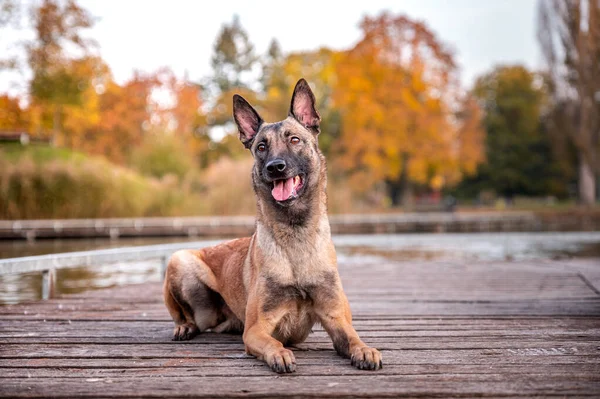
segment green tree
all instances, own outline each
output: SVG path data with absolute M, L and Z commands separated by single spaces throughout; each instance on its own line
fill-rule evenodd
M 283 71 L 283 63 L 285 58 L 280 45 L 278 41 L 273 38 L 270 43 L 267 52 L 261 60 L 261 66 L 262 70 L 261 77 L 261 83 L 263 92 L 268 93 L 269 89 L 273 87 L 278 88 L 287 88 Z
M 218 35 L 213 48 L 214 52 L 211 61 L 213 72 L 211 80 L 218 90 L 219 93 L 224 93 L 236 88 L 248 87 L 246 75 L 250 73 L 254 67 L 257 61 L 253 44 L 250 41 L 247 33 L 241 25 L 238 16 L 234 16 L 231 23 L 223 25 Z
M 12 24 L 13 26 L 18 18 L 20 9 L 20 5 L 17 1 L 13 0 L 0 0 L 0 29 L 10 28 Z M 0 71 L 8 69 L 13 69 L 17 67 L 17 57 L 13 55 L 3 54 L 0 58 Z
M 36 38 L 27 46 L 28 62 L 33 74 L 30 84 L 30 94 L 33 101 L 46 107 L 53 113 L 53 124 L 52 128 L 55 139 L 60 131 L 62 108 L 66 105 L 80 105 L 82 101 L 82 95 L 89 83 L 90 77 L 77 75 L 77 59 L 69 55 L 65 48 L 78 50 L 84 54 L 80 56 L 84 59 L 91 43 L 81 35 L 81 31 L 93 25 L 93 19 L 90 14 L 73 0 L 62 1 L 58 0 L 44 0 L 41 5 L 33 10 L 33 16 Z
M 566 195 L 567 183 L 564 172 L 554 158 L 549 138 L 541 124 L 542 113 L 547 99 L 547 94 L 542 77 L 520 65 L 515 66 L 501 66 L 477 79 L 473 93 L 483 106 L 485 113 L 483 123 L 487 134 L 485 142 L 487 162 L 479 167 L 477 175 L 462 182 L 457 191 L 463 195 L 474 195 L 483 190 L 493 190 L 498 194 L 510 198 L 516 195 L 529 195 L 534 196 L 554 194 L 562 196 Z

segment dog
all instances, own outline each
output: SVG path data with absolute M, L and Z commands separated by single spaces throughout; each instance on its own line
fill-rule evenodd
M 178 251 L 172 255 L 166 270 L 163 293 L 166 306 L 175 323 L 173 340 L 187 340 L 204 331 L 242 333 L 246 352 L 264 361 L 277 373 L 291 373 L 297 369 L 294 352 L 285 347 L 300 343 L 306 339 L 315 323 L 320 323 L 332 339 L 334 348 L 339 355 L 351 359 L 351 364 L 360 369 L 375 370 L 382 368 L 382 357 L 379 351 L 366 345 L 359 337 L 352 325 L 352 316 L 337 270 L 336 252 L 332 241 L 327 213 L 327 180 L 325 159 L 318 146 L 321 118 L 315 107 L 315 97 L 306 80 L 300 79 L 294 88 L 288 118 L 275 123 L 266 123 L 246 100 L 237 94 L 233 96 L 233 113 L 241 142 L 253 155 L 252 183 L 257 203 L 256 230 L 251 237 L 237 239 L 210 248 Z

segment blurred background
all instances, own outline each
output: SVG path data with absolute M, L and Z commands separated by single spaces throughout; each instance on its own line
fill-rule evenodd
M 321 149 L 328 158 L 330 213 L 357 213 L 442 210 L 561 209 L 595 205 L 598 195 L 600 132 L 600 2 L 595 0 L 421 1 L 370 1 L 343 5 L 308 0 L 290 7 L 280 2 L 224 1 L 208 5 L 204 2 L 168 1 L 125 2 L 81 0 L 0 0 L 0 219 L 93 218 L 153 216 L 253 215 L 255 206 L 250 181 L 251 156 L 240 143 L 232 119 L 231 95 L 238 92 L 251 102 L 267 122 L 285 118 L 294 85 L 301 76 L 308 80 L 315 93 L 322 118 Z

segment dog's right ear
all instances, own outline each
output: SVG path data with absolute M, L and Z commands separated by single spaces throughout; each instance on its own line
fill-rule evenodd
M 239 131 L 239 137 L 244 146 L 249 149 L 251 146 L 253 139 L 258 132 L 263 122 L 262 119 L 256 111 L 244 98 L 236 94 L 233 97 L 233 115 Z

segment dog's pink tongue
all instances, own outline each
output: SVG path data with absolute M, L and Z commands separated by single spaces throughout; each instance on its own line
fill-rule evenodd
M 293 189 L 293 177 L 285 180 L 275 180 L 274 187 L 272 191 L 272 196 L 278 201 L 282 201 L 286 200 L 291 196 Z

